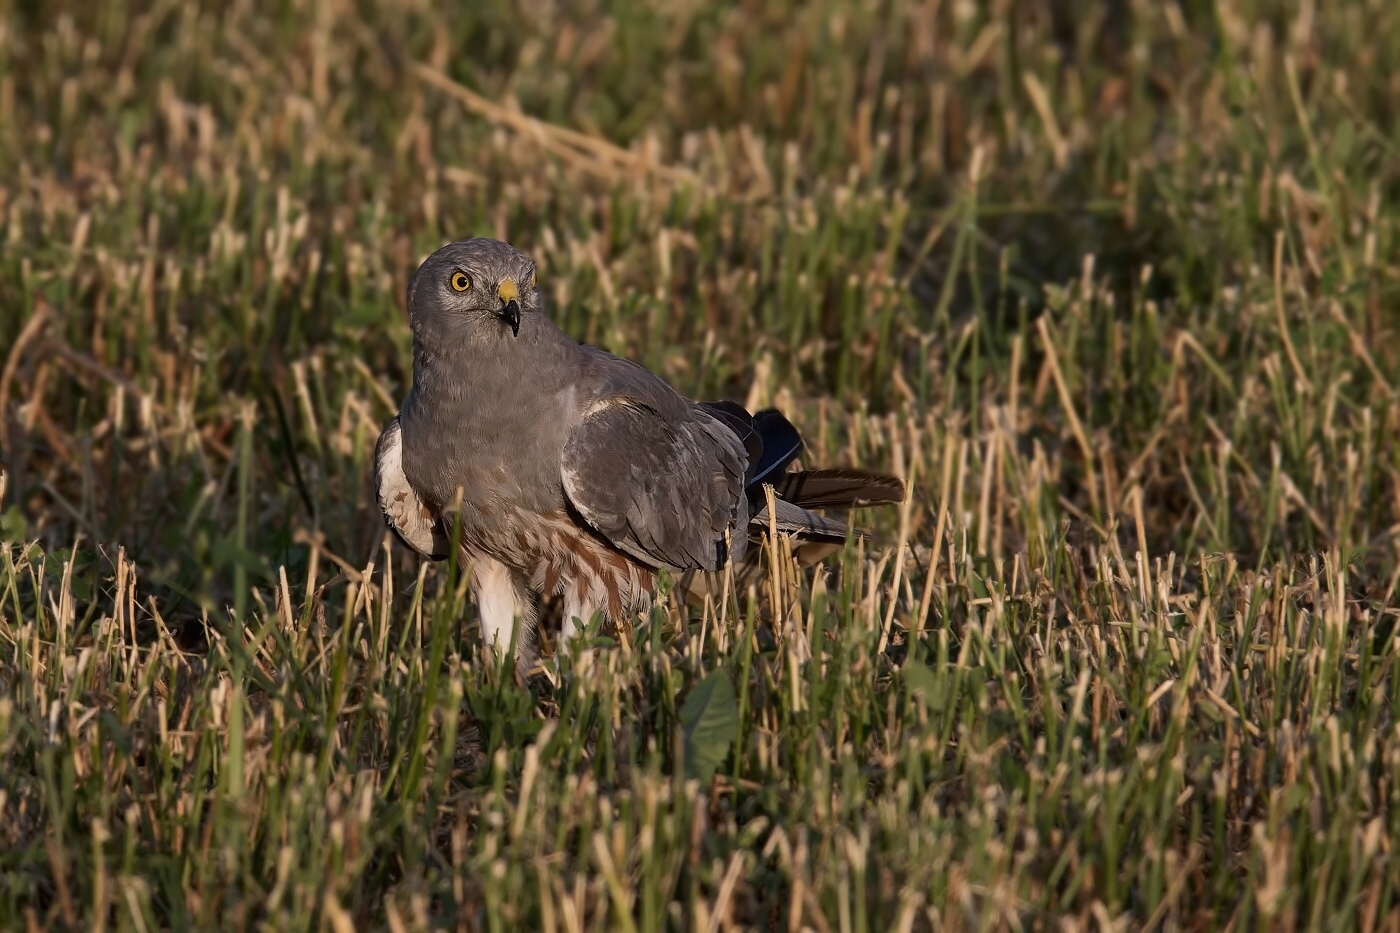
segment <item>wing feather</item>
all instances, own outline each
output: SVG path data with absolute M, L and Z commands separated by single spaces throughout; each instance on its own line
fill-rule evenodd
M 796 537 L 800 540 L 805 540 L 841 543 L 851 532 L 844 522 L 814 513 L 775 496 L 775 519 L 773 524 L 778 532 Z M 761 537 L 771 526 L 766 502 L 750 521 L 750 533 Z M 864 537 L 862 532 L 853 532 L 858 537 Z
M 849 508 L 872 505 L 897 504 L 903 502 L 906 493 L 904 482 L 894 477 L 843 469 L 826 469 L 788 472 L 779 477 L 774 484 L 777 496 L 808 509 L 825 508 Z
M 565 443 L 561 460 L 561 478 L 570 503 L 590 526 L 625 553 L 650 566 L 713 571 L 727 563 L 731 545 L 739 557 L 745 544 L 749 509 L 743 486 L 749 459 L 741 438 L 711 413 L 683 399 L 658 378 L 628 362 L 599 353 L 595 365 L 601 370 L 598 391 Z
M 399 420 L 397 415 L 387 424 L 378 441 L 375 454 L 375 480 L 378 502 L 386 524 L 411 549 L 434 560 L 442 560 L 447 556 L 449 543 L 438 522 L 408 481 L 403 471 L 402 458 L 402 438 Z

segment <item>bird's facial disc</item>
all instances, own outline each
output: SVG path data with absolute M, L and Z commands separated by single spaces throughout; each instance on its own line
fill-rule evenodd
M 492 240 L 474 238 L 445 245 L 422 263 L 409 283 L 408 310 L 415 337 L 439 352 L 449 352 L 464 341 L 475 343 L 491 339 L 504 339 L 506 332 L 518 337 L 529 313 L 542 311 L 534 261 L 508 244 Z

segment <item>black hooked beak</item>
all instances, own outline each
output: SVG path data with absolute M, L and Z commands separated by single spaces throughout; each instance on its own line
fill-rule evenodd
M 501 280 L 497 287 L 497 296 L 503 303 L 502 307 L 497 312 L 498 316 L 511 326 L 513 335 L 518 337 L 521 312 L 519 301 L 519 289 L 514 279 L 507 277 Z
M 521 317 L 521 311 L 519 303 L 517 299 L 510 299 L 497 313 L 500 318 L 511 326 L 513 336 L 518 336 Z

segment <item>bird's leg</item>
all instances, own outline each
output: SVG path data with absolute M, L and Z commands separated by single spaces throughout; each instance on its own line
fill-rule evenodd
M 538 602 L 523 576 L 517 573 L 513 575 L 516 595 L 516 610 L 514 620 L 516 627 L 514 631 L 514 651 L 517 679 L 521 685 L 527 684 L 537 676 L 538 648 Z M 510 643 L 508 631 L 506 643 Z
M 483 640 L 500 655 L 507 651 L 514 634 L 517 665 L 534 663 L 534 652 L 536 607 L 521 576 L 502 563 L 490 557 L 478 556 L 473 560 L 473 574 L 471 587 L 479 609 Z

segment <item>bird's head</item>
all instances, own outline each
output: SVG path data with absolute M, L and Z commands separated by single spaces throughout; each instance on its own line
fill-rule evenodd
M 517 338 L 525 314 L 540 312 L 535 261 L 508 244 L 493 239 L 475 238 L 447 244 L 428 257 L 413 275 L 408 288 L 408 308 L 410 324 L 416 337 L 428 345 L 447 346 L 465 341 L 477 342 Z

